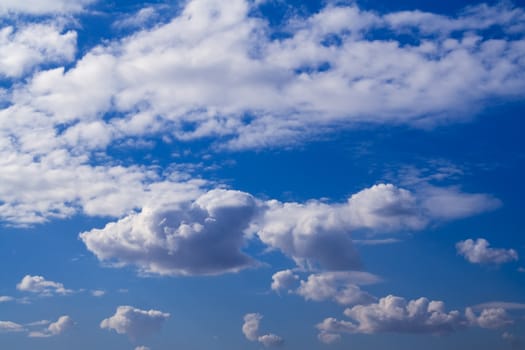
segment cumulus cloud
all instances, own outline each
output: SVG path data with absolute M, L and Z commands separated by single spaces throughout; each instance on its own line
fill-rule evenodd
M 260 335 L 259 329 L 261 320 L 263 316 L 257 313 L 249 313 L 244 316 L 244 322 L 242 327 L 242 331 L 246 338 L 251 341 L 256 341 L 261 343 L 266 347 L 279 346 L 283 344 L 284 342 L 283 338 L 271 333 L 270 334 Z
M 63 333 L 74 326 L 74 321 L 69 316 L 65 315 L 60 317 L 56 322 L 50 323 L 46 329 L 42 331 L 33 331 L 28 334 L 29 337 L 40 338 L 45 338 L 59 335 Z
M 99 324 L 102 329 L 114 330 L 119 334 L 124 334 L 133 339 L 144 337 L 160 330 L 164 322 L 170 317 L 170 313 L 166 313 L 156 310 L 143 310 L 129 306 L 119 306 L 113 316 L 105 319 Z
M 56 101 L 47 108 L 59 112 L 81 96 L 88 96 L 100 90 L 88 103 L 78 103 L 71 116 L 86 115 L 85 106 L 90 119 L 112 111 L 120 112 L 109 123 L 122 135 L 152 134 L 168 129 L 171 135 L 183 140 L 213 136 L 227 139 L 227 146 L 232 148 L 265 147 L 298 140 L 306 135 L 338 125 L 352 126 L 367 123 L 430 125 L 464 119 L 493 98 L 522 98 L 525 81 L 523 73 L 523 40 L 524 10 L 509 6 L 480 7 L 449 17 L 415 11 L 390 13 L 382 15 L 362 10 L 355 4 L 329 5 L 314 15 L 285 25 L 286 37 L 277 39 L 269 36 L 269 25 L 264 19 L 251 17 L 251 4 L 244 0 L 230 1 L 227 5 L 218 0 L 194 0 L 188 2 L 179 14 L 166 24 L 137 32 L 126 38 L 92 50 L 69 72 L 44 72 L 47 97 L 37 90 L 31 90 L 30 104 L 41 105 L 43 96 Z M 75 99 L 54 99 L 70 85 L 77 87 Z M 494 40 L 484 32 L 491 27 L 501 28 L 502 37 Z M 83 83 L 78 71 L 90 71 L 92 84 Z M 388 38 L 373 38 L 377 29 L 383 29 Z M 146 20 L 153 12 L 146 7 L 140 14 Z M 400 34 L 414 37 L 412 42 L 402 41 Z M 248 120 L 242 117 L 247 114 L 253 117 Z M 487 21 L 489 13 L 496 16 Z
M 464 314 L 457 310 L 446 311 L 443 301 L 431 301 L 425 297 L 408 301 L 403 298 L 390 295 L 373 304 L 365 305 L 357 305 L 347 309 L 343 312 L 350 320 L 338 320 L 334 318 L 327 318 L 316 326 L 320 333 L 319 338 L 322 342 L 325 335 L 348 333 L 354 334 L 359 333 L 367 334 L 386 333 L 424 333 L 437 335 L 449 333 L 472 327 L 477 327 L 489 329 L 499 329 L 513 322 L 503 308 L 485 308 L 477 313 L 471 308 L 466 308 Z
M 137 265 L 143 272 L 170 275 L 216 274 L 236 271 L 254 265 L 255 261 L 241 251 L 244 241 L 244 233 L 257 211 L 256 201 L 251 195 L 242 192 L 227 190 L 212 190 L 192 201 L 156 208 L 144 208 L 141 212 L 127 217 L 115 223 L 110 223 L 103 229 L 82 233 L 80 237 L 89 249 L 101 260 L 115 259 L 117 263 Z
M 305 203 L 283 202 L 275 200 L 263 201 L 247 193 L 233 190 L 216 189 L 205 192 L 194 191 L 195 196 L 168 200 L 169 196 L 143 208 L 140 212 L 131 214 L 100 229 L 95 229 L 80 234 L 80 238 L 99 259 L 117 266 L 128 265 L 137 266 L 141 272 L 165 275 L 181 275 L 218 274 L 237 271 L 257 264 L 254 260 L 242 252 L 243 244 L 255 234 L 269 248 L 278 250 L 294 260 L 299 267 L 307 269 L 321 268 L 330 271 L 356 270 L 360 267 L 359 258 L 353 246 L 351 232 L 355 230 L 366 230 L 373 233 L 421 230 L 432 222 L 444 220 L 442 215 L 434 217 L 432 212 L 420 207 L 429 198 L 389 184 L 378 184 L 354 194 L 345 203 L 328 203 L 312 200 Z M 288 272 L 275 276 L 274 289 L 293 282 L 293 276 Z M 457 192 L 455 197 L 482 196 L 478 200 L 487 202 L 498 201 L 489 196 Z M 461 211 L 463 216 L 469 210 L 462 206 Z M 480 203 L 469 214 L 477 213 Z M 347 287 L 348 297 L 351 291 Z
M 292 293 L 302 296 L 306 300 L 320 301 L 331 300 L 343 305 L 362 304 L 370 303 L 376 300 L 374 297 L 360 289 L 360 285 L 374 284 L 380 281 L 378 277 L 369 273 L 356 271 L 347 271 L 325 272 L 309 275 L 306 280 L 300 280 L 298 275 L 289 270 L 276 272 L 272 277 L 272 290 L 279 292 L 283 290 Z
M 480 264 L 501 264 L 519 260 L 518 253 L 513 249 L 501 249 L 491 248 L 489 242 L 485 239 L 479 238 L 475 240 L 469 239 L 457 243 L 456 247 L 458 254 L 462 255 L 465 259 L 471 263 Z
M 76 50 L 76 44 L 77 34 L 73 31 L 63 31 L 58 24 L 27 24 L 17 28 L 10 26 L 0 27 L 0 77 L 3 76 L 10 78 L 19 77 L 33 68 L 43 63 L 63 63 L 73 60 Z
M 17 284 L 16 288 L 21 291 L 33 293 L 38 294 L 43 296 L 60 295 L 65 295 L 73 293 L 73 291 L 69 289 L 66 289 L 62 283 L 47 280 L 41 276 L 35 276 L 27 275 L 22 278 L 22 280 Z
M 83 10 L 88 5 L 95 2 L 97 0 L 28 0 L 24 1 L 8 0 L 0 0 L 0 14 L 11 13 L 17 13 L 33 15 L 67 14 L 79 12 Z

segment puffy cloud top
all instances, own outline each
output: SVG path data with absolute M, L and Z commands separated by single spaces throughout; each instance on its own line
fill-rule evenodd
M 519 259 L 518 254 L 514 249 L 501 249 L 491 248 L 489 242 L 485 239 L 479 238 L 475 240 L 469 239 L 457 243 L 456 247 L 458 254 L 463 255 L 468 262 L 479 264 L 501 264 L 513 261 L 517 261 Z
M 156 310 L 143 310 L 129 306 L 119 306 L 114 315 L 103 320 L 100 324 L 101 329 L 115 330 L 118 334 L 125 334 L 134 339 L 149 335 L 157 331 L 159 331 L 163 323 L 170 317 L 170 313 L 166 313 Z

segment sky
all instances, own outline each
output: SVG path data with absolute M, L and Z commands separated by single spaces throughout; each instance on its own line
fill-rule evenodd
M 374 350 L 378 349 L 481 350 L 525 349 L 525 242 L 523 225 L 525 158 L 525 5 L 524 1 L 391 1 L 203 0 L 142 2 L 133 0 L 0 0 L 0 299 L 0 343 L 5 349 L 77 350 L 104 349 L 125 350 L 294 349 Z

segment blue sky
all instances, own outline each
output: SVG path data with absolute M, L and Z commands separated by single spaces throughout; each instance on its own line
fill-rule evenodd
M 522 225 L 525 164 L 524 122 L 525 108 L 525 4 L 521 2 L 475 2 L 230 0 L 150 1 L 45 0 L 24 2 L 0 0 L 0 265 L 0 343 L 4 348 L 152 350 L 257 349 L 521 349 L 525 348 L 525 242 Z

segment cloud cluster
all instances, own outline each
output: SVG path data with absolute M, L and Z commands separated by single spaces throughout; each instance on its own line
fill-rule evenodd
M 478 327 L 488 329 L 498 329 L 512 323 L 504 308 L 487 308 L 476 314 L 472 308 L 467 308 L 463 314 L 459 310 L 445 311 L 445 304 L 441 301 L 430 301 L 426 297 L 408 301 L 403 298 L 390 295 L 373 304 L 365 305 L 357 305 L 347 309 L 343 312 L 351 321 L 339 320 L 332 318 L 328 318 L 316 326 L 320 332 L 319 339 L 324 342 L 329 342 L 336 339 L 339 333 L 361 333 L 366 334 L 389 333 L 424 333 L 437 335 L 453 332 L 470 327 Z
M 257 313 L 249 313 L 244 316 L 244 322 L 242 327 L 242 331 L 246 338 L 251 341 L 256 341 L 261 343 L 266 347 L 279 346 L 283 344 L 284 342 L 283 338 L 271 333 L 270 334 L 260 335 L 259 329 L 261 320 L 263 316 Z
M 73 129 L 84 120 L 98 119 L 106 113 L 115 112 L 108 122 L 108 129 L 114 129 L 114 138 L 156 134 L 166 129 L 171 136 L 184 140 L 206 137 L 226 138 L 228 148 L 266 147 L 296 141 L 305 136 L 340 125 L 351 126 L 363 123 L 429 125 L 463 119 L 477 112 L 477 107 L 490 100 L 523 98 L 525 84 L 522 28 L 525 22 L 524 10 L 506 5 L 489 7 L 480 5 L 453 18 L 419 11 L 382 14 L 362 10 L 356 5 L 328 5 L 315 15 L 285 24 L 284 38 L 272 38 L 268 21 L 251 15 L 254 5 L 244 0 L 233 0 L 226 4 L 217 0 L 191 0 L 169 23 L 134 33 L 128 37 L 96 48 L 89 52 L 70 71 L 54 70 L 40 72 L 26 87 L 21 87 L 16 95 L 26 95 L 23 104 L 47 112 L 56 120 L 68 118 Z M 496 40 L 485 32 L 492 28 L 501 29 L 502 37 Z M 388 38 L 374 38 L 378 30 L 386 33 Z M 413 40 L 403 40 L 408 34 Z M 84 82 L 86 72 L 91 73 Z
M 155 206 L 145 206 L 141 212 L 129 215 L 100 229 L 96 229 L 80 234 L 81 241 L 101 260 L 119 265 L 136 265 L 142 272 L 166 275 L 182 275 L 215 274 L 238 271 L 256 264 L 254 260 L 242 252 L 243 243 L 255 234 L 269 248 L 278 250 L 295 261 L 299 267 L 310 269 L 320 268 L 331 271 L 355 270 L 361 266 L 350 235 L 353 230 L 367 230 L 374 233 L 421 230 L 431 222 L 475 214 L 481 211 L 493 209 L 500 202 L 488 195 L 463 193 L 456 189 L 436 188 L 437 195 L 409 191 L 390 184 L 379 184 L 363 190 L 351 196 L 347 202 L 330 204 L 314 200 L 305 203 L 283 202 L 274 200 L 262 201 L 245 192 L 219 189 L 211 190 L 192 199 L 167 202 L 158 201 Z M 433 206 L 437 201 L 440 205 L 455 200 L 465 203 L 458 212 L 450 208 L 446 215 Z M 476 198 L 476 204 L 469 208 L 470 197 Z
M 16 288 L 21 291 L 33 293 L 38 294 L 42 296 L 61 295 L 65 295 L 73 293 L 73 291 L 69 289 L 66 289 L 62 283 L 47 280 L 41 276 L 35 276 L 27 275 L 22 278 L 22 280 L 17 284 Z
M 119 306 L 113 316 L 105 319 L 99 324 L 102 329 L 114 330 L 119 334 L 124 334 L 133 339 L 137 339 L 151 334 L 160 330 L 164 322 L 170 317 L 170 313 L 166 313 L 156 310 L 143 310 L 129 306 Z
M 485 239 L 479 238 L 475 240 L 469 239 L 457 243 L 456 247 L 458 254 L 462 255 L 468 262 L 476 264 L 501 264 L 519 260 L 518 253 L 513 249 L 501 249 L 491 248 L 489 242 Z

